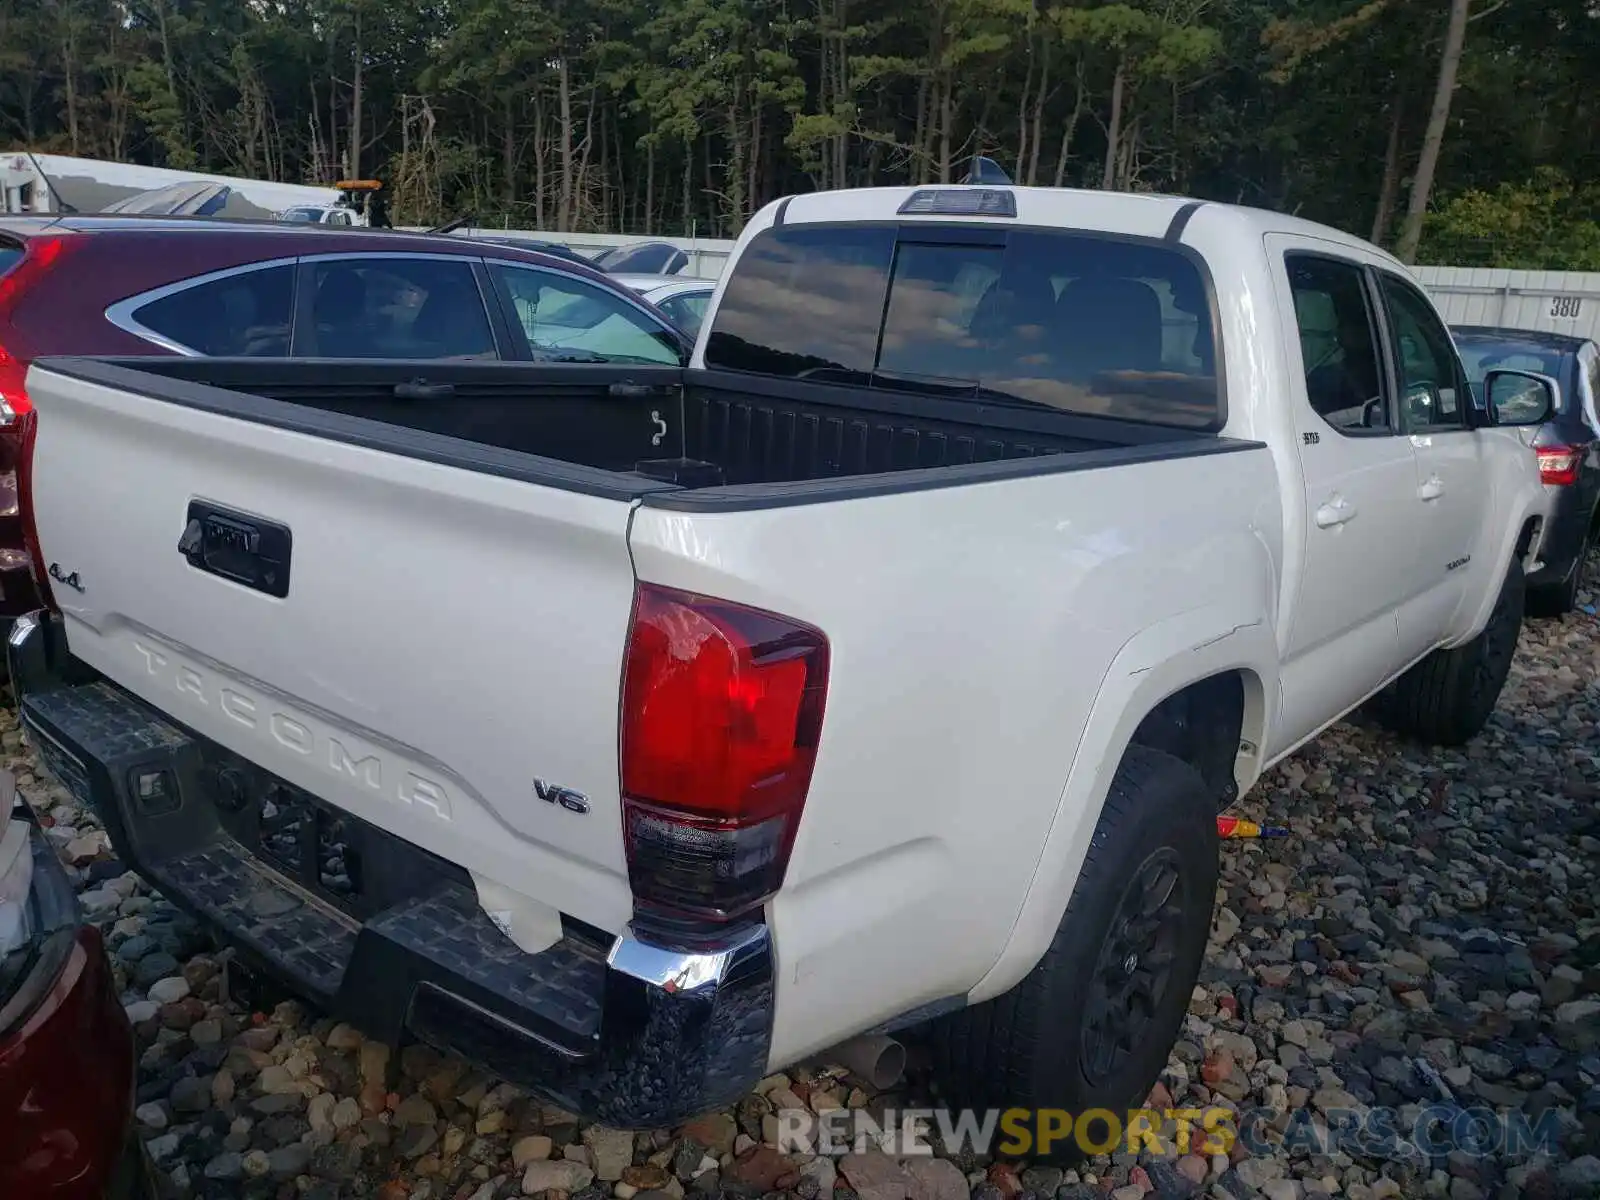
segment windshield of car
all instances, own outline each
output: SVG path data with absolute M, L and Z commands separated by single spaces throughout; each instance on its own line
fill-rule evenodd
M 1482 385 L 1485 374 L 1491 370 L 1500 369 L 1526 371 L 1548 375 L 1558 380 L 1562 377 L 1565 352 L 1536 344 L 1512 339 L 1496 339 L 1457 335 L 1456 341 L 1475 401 L 1482 404 Z
M 292 208 L 284 212 L 281 219 L 288 222 L 301 223 L 319 223 L 321 214 L 321 210 L 314 208 Z
M 707 336 L 707 367 L 901 390 L 920 390 L 1189 428 L 1220 428 L 1223 418 L 1208 294 L 1196 261 L 1174 246 L 1067 231 L 999 230 L 977 236 L 937 228 L 822 224 L 778 227 L 757 234 L 733 267 Z

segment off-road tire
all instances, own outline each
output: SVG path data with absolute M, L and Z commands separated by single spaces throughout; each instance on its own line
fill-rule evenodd
M 1378 698 L 1373 714 L 1392 731 L 1433 745 L 1460 746 L 1483 730 L 1497 702 L 1509 672 L 1524 617 L 1526 590 L 1521 562 L 1511 562 L 1487 625 L 1473 640 L 1457 648 L 1436 650 L 1408 671 Z
M 1185 1015 L 1207 943 L 1218 877 L 1218 848 L 1214 797 L 1194 768 L 1162 752 L 1133 745 L 1118 767 L 1069 904 L 1050 946 L 1037 966 L 1006 994 L 939 1019 L 928 1030 L 936 1079 L 944 1100 L 956 1107 L 1064 1109 L 1076 1115 L 1094 1108 L 1108 1109 L 1124 1120 L 1129 1107 L 1141 1105 L 1165 1063 Z M 1094 1072 L 1084 1033 L 1101 959 L 1118 954 L 1124 900 L 1136 890 L 1142 866 L 1174 866 L 1177 878 L 1170 896 L 1180 910 L 1170 923 L 1170 960 L 1164 984 L 1133 1048 L 1118 1068 L 1108 1074 Z M 1072 1138 L 1055 1142 L 1048 1157 L 1071 1160 L 1081 1154 Z

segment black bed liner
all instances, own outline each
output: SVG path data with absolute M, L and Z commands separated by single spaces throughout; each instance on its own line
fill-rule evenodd
M 674 367 L 629 365 L 152 357 L 40 359 L 44 369 L 174 403 L 441 463 L 610 497 L 678 508 L 749 508 L 909 491 L 979 481 L 1256 448 L 1260 445 L 1210 433 L 973 400 Z

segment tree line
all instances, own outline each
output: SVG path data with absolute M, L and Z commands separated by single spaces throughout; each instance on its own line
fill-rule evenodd
M 394 222 L 421 225 L 469 214 L 479 225 L 732 237 L 758 207 L 781 194 L 838 187 L 959 179 L 973 154 L 993 156 L 1021 183 L 1180 193 L 1271 208 L 1342 227 L 1426 262 L 1600 270 L 1600 97 L 1591 82 L 1600 53 L 1600 8 L 1589 0 L 605 0 L 0 0 L 0 145 L 298 183 L 373 176 L 388 182 Z

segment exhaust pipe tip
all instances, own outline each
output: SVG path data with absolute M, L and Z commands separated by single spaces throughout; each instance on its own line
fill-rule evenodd
M 867 1035 L 842 1043 L 826 1053 L 823 1058 L 844 1067 L 855 1077 L 878 1091 L 886 1091 L 899 1082 L 905 1070 L 907 1057 L 905 1048 L 899 1041 L 886 1035 Z

